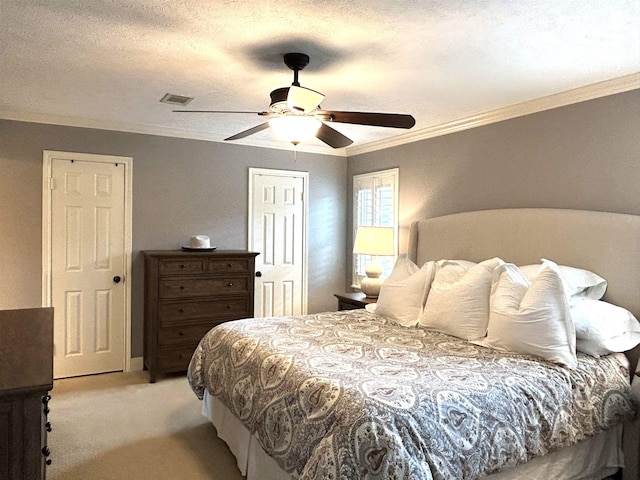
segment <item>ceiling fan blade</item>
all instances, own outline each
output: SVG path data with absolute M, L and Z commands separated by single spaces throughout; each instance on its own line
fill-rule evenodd
M 315 114 L 321 117 L 324 121 L 326 116 L 328 121 L 386 127 L 401 128 L 409 129 L 415 125 L 415 120 L 413 116 L 406 114 L 376 113 L 370 112 L 356 112 L 334 111 L 321 110 Z
M 333 148 L 343 148 L 351 145 L 353 141 L 336 130 L 323 123 L 316 134 L 317 138 Z
M 271 116 L 275 113 L 265 111 L 261 112 L 249 111 L 230 111 L 208 110 L 172 110 L 172 112 L 177 113 L 214 113 L 231 114 L 256 114 L 262 116 Z
M 224 139 L 226 141 L 237 140 L 259 132 L 269 127 L 269 123 L 266 122 L 257 126 L 256 126 L 232 136 Z

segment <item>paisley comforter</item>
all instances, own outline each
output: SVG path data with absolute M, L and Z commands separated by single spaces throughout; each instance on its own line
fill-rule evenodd
M 301 479 L 474 479 L 525 462 L 531 458 L 575 443 L 636 415 L 623 355 L 596 359 L 579 353 L 579 367 L 573 371 L 527 356 L 501 353 L 446 335 L 417 328 L 404 328 L 362 309 L 297 317 L 244 319 L 216 326 L 202 339 L 190 363 L 188 376 L 192 389 L 201 399 L 206 389 L 220 400 L 240 419 L 284 470 Z

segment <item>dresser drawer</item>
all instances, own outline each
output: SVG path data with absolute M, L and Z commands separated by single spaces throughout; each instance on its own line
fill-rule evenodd
M 158 295 L 160 299 L 189 297 L 196 296 L 221 296 L 231 294 L 245 293 L 249 292 L 249 277 L 204 277 L 200 278 L 169 278 L 159 279 Z
M 198 343 L 207 332 L 217 324 L 224 323 L 224 320 L 216 320 L 216 322 L 188 324 L 163 327 L 158 329 L 158 344 L 163 346 L 170 345 L 189 344 Z
M 158 264 L 159 275 L 193 274 L 204 273 L 206 272 L 206 266 L 207 258 L 176 258 L 174 259 L 170 258 L 168 259 L 161 259 Z
M 253 270 L 252 269 L 253 259 L 233 258 L 209 258 L 209 272 L 222 273 L 228 272 L 233 273 L 247 273 Z
M 221 319 L 242 318 L 251 316 L 250 307 L 251 299 L 245 298 L 220 298 L 209 300 L 175 302 L 160 302 L 158 305 L 158 318 L 161 326 L 196 319 Z
M 198 342 L 194 342 L 193 344 L 181 346 L 182 347 L 158 347 L 158 368 L 164 371 L 187 371 L 189 363 L 198 344 Z

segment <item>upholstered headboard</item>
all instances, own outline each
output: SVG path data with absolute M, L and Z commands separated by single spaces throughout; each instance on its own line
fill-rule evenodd
M 554 209 L 523 208 L 491 210 L 468 212 L 414 221 L 411 227 L 409 243 L 409 256 L 420 266 L 426 261 L 445 258 L 480 261 L 497 256 L 506 261 L 521 265 L 539 263 L 541 258 L 547 258 L 559 264 L 589 269 L 607 279 L 608 285 L 604 300 L 626 308 L 640 319 L 640 216 L 589 211 Z M 629 355 L 634 371 L 640 352 L 640 347 Z

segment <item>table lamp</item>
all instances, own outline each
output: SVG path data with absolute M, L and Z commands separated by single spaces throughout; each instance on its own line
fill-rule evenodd
M 354 254 L 363 254 L 372 256 L 365 269 L 366 276 L 361 280 L 360 287 L 361 291 L 369 298 L 377 298 L 379 293 L 382 282 L 380 276 L 382 272 L 382 268 L 377 258 L 379 256 L 391 256 L 395 254 L 394 241 L 394 229 L 390 227 L 359 226 L 356 233 L 353 251 Z

